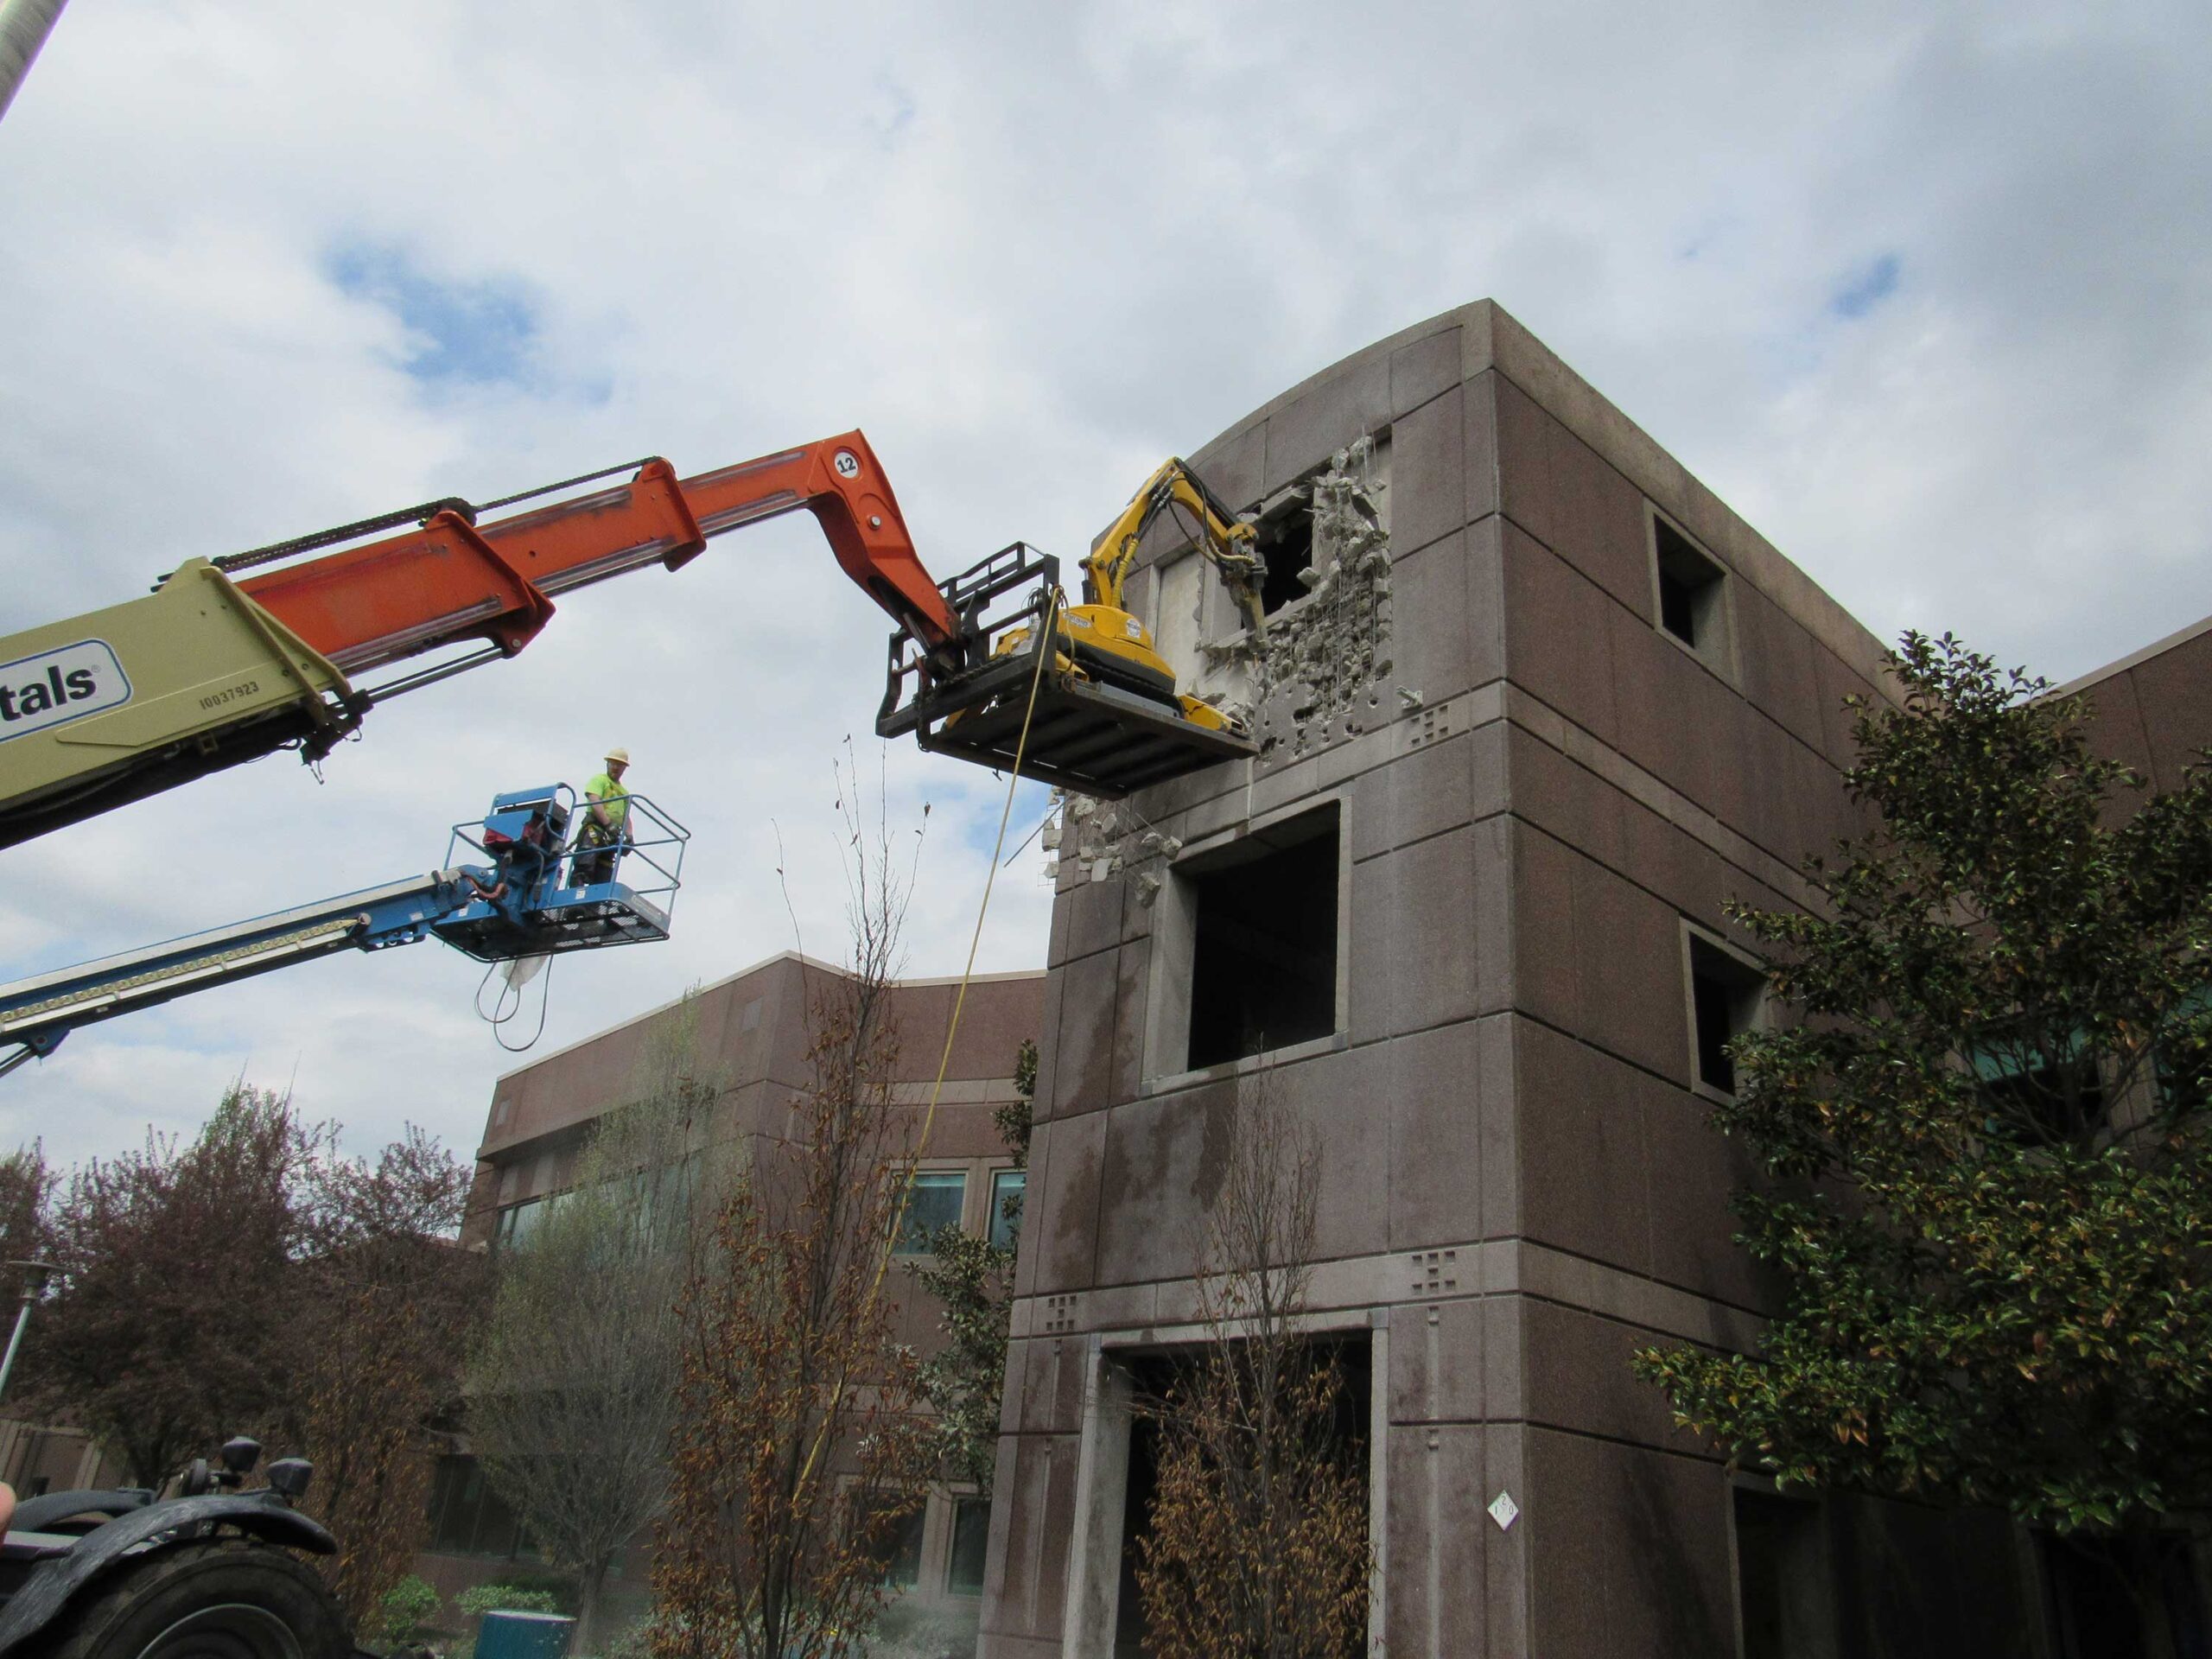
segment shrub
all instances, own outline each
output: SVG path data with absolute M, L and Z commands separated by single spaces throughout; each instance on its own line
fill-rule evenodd
M 474 1586 L 456 1597 L 456 1605 L 465 1615 L 476 1619 L 493 1611 L 558 1613 L 565 1611 L 561 1598 L 551 1590 L 505 1581 Z
M 421 1577 L 409 1574 L 378 1598 L 375 1623 L 384 1640 L 404 1643 L 416 1640 L 425 1633 L 438 1614 L 442 1600 L 435 1588 Z

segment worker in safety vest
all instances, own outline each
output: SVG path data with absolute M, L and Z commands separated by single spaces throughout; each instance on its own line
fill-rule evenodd
M 621 783 L 630 761 L 626 747 L 610 748 L 605 759 L 605 771 L 589 779 L 586 786 L 587 806 L 576 843 L 580 854 L 575 861 L 573 880 L 577 887 L 612 880 L 626 835 L 630 807 L 629 793 Z

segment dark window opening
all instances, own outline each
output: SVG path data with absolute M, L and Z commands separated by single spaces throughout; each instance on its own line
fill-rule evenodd
M 912 1499 L 887 1494 L 855 1499 L 852 1509 L 856 1548 L 876 1565 L 884 1585 L 895 1588 L 911 1588 L 918 1583 L 926 1511 L 926 1503 L 913 1503 Z
M 1267 566 L 1262 588 L 1262 613 L 1270 614 L 1305 595 L 1308 589 L 1300 575 L 1312 563 L 1313 533 L 1311 505 L 1302 503 L 1262 521 L 1256 528 L 1256 546 Z
M 1701 654 L 1709 655 L 1719 650 L 1724 632 L 1721 610 L 1723 569 L 1664 519 L 1653 519 L 1662 627 Z
M 538 1552 L 509 1507 L 491 1487 L 480 1464 L 473 1457 L 452 1456 L 440 1459 L 435 1471 L 431 1497 L 430 1549 L 435 1553 L 508 1560 L 537 1560 Z
M 1822 1659 L 1836 1651 L 1829 1569 L 1820 1510 L 1817 1504 L 1738 1489 L 1734 1495 L 1739 1607 L 1743 1634 L 1742 1659 Z
M 2107 1117 L 2107 1103 L 2094 1052 L 2086 1050 L 2056 1065 L 2038 1063 L 2020 1070 L 2008 1070 L 1994 1063 L 1982 1078 L 1982 1089 L 1994 1106 L 1987 1128 L 1992 1132 L 2065 1140 L 2101 1126 Z
M 2160 1095 L 2160 1109 L 2166 1113 L 2202 1112 L 2212 1104 L 2212 1055 L 2187 1056 L 2177 1048 L 2161 1046 L 2155 1055 Z
M 2202 1111 L 2212 1106 L 2212 1033 L 2199 1028 L 2205 994 L 2200 992 L 2180 1009 L 2185 1021 L 2155 1043 L 2152 1052 L 2161 1111 L 2171 1114 Z
M 948 1567 L 947 1588 L 952 1594 L 981 1595 L 983 1586 L 991 1509 L 988 1497 L 961 1497 L 955 1500 L 952 1538 Z
M 2150 1655 L 2174 1655 L 2179 1659 L 2202 1659 L 2212 1651 L 2212 1629 L 2186 1535 L 2170 1532 L 2107 1538 L 2038 1536 L 2045 1607 L 2054 1659 L 2144 1659 Z
M 1757 971 L 1702 938 L 1692 936 L 1689 941 L 1691 984 L 1698 1079 L 1709 1087 L 1731 1095 L 1736 1092 L 1736 1068 L 1726 1045 L 1756 1023 L 1763 978 Z
M 1178 874 L 1188 884 L 1193 931 L 1187 1067 L 1195 1070 L 1329 1035 L 1336 1027 L 1338 812 L 1334 804 L 1255 834 Z

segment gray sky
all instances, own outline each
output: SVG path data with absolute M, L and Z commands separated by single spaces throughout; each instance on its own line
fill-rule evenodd
M 409 3 L 352 7 L 74 0 L 1 128 L 0 632 L 122 600 L 175 564 L 448 493 L 482 499 L 649 452 L 691 474 L 855 425 L 866 428 L 939 575 L 1018 537 L 1071 556 L 1154 465 L 1369 340 L 1472 298 L 1495 296 L 1876 631 L 1942 627 L 2063 680 L 2212 611 L 2212 34 L 2201 5 L 1812 8 L 1122 3 L 944 7 Z M 315 779 L 283 755 L 0 854 L 0 979 L 426 869 L 494 790 L 583 776 L 608 742 L 632 748 L 633 779 L 697 832 L 671 944 L 569 960 L 556 970 L 541 1053 L 793 944 L 835 956 L 842 933 L 832 760 L 847 734 L 902 832 L 931 804 L 909 937 L 912 972 L 958 971 L 1001 798 L 988 772 L 874 742 L 886 625 L 802 518 L 726 537 L 677 576 L 650 572 L 575 594 L 522 658 L 390 705 Z M 68 1160 L 198 1123 L 228 1077 L 283 1085 L 365 1147 L 412 1119 L 470 1148 L 505 1056 L 470 1009 L 480 969 L 434 944 L 308 965 L 75 1035 L 54 1060 L 0 1082 L 0 1145 L 38 1136 Z M 1041 965 L 1048 904 L 1033 849 L 998 888 L 981 965 Z

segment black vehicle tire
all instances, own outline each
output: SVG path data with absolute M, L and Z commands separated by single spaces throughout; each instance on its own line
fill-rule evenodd
M 184 1542 L 118 1569 L 86 1586 L 51 1635 L 53 1659 L 343 1659 L 353 1652 L 344 1614 L 317 1573 L 299 1558 L 280 1548 L 234 1537 Z

